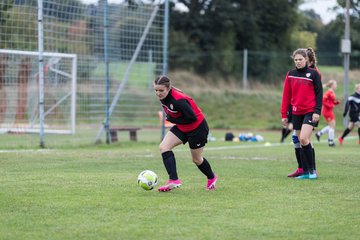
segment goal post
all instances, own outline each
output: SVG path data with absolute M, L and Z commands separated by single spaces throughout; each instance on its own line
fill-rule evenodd
M 39 114 L 39 79 L 38 58 L 39 52 L 4 49 L 0 49 L 0 133 L 40 133 Z M 44 133 L 67 134 L 74 134 L 76 123 L 76 89 L 77 67 L 77 55 L 51 52 L 43 52 L 44 65 L 43 69 L 44 75 Z

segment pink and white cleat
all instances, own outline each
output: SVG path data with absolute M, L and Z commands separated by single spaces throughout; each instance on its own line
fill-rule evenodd
M 214 178 L 210 179 L 208 179 L 206 190 L 215 190 L 216 188 L 217 177 L 215 174 Z
M 158 190 L 160 192 L 167 192 L 173 190 L 173 189 L 181 187 L 182 183 L 180 179 L 174 180 L 170 179 L 166 184 L 166 185 L 159 187 Z

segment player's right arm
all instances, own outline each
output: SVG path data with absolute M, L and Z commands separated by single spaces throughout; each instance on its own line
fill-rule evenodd
M 289 73 L 290 72 L 288 72 L 285 79 L 284 84 L 282 99 L 281 111 L 281 115 L 282 119 L 286 118 L 287 120 L 287 113 L 290 105 L 291 97 L 291 88 L 288 77 Z

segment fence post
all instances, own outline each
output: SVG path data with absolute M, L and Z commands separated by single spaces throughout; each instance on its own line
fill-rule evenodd
M 248 66 L 248 50 L 245 48 L 243 52 L 243 79 L 242 84 L 243 82 L 243 91 L 246 91 L 248 88 L 248 75 L 247 77 L 248 73 L 247 74 Z
M 44 71 L 43 64 L 44 62 L 43 57 L 44 47 L 43 43 L 44 39 L 43 34 L 43 2 L 42 0 L 38 0 L 38 48 L 39 56 L 38 54 L 39 63 L 39 67 L 38 65 L 39 72 L 38 76 L 39 80 L 39 104 L 40 136 L 40 147 L 43 148 L 45 147 L 44 140 Z

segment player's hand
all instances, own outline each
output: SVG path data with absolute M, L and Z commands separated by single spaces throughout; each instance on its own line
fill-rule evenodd
M 288 126 L 288 119 L 286 118 L 282 118 L 281 121 L 282 121 L 282 125 L 287 128 Z
M 320 115 L 316 113 L 313 113 L 312 118 L 312 122 L 316 122 L 315 123 L 319 121 L 320 117 Z

